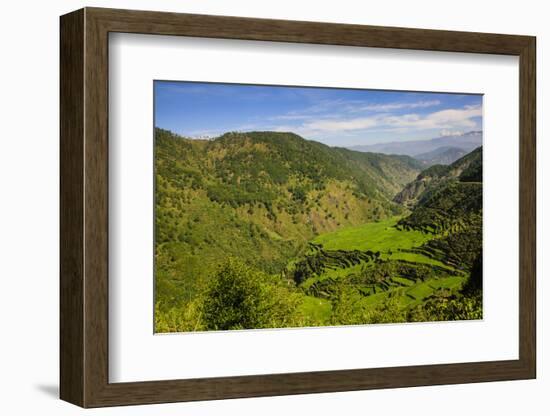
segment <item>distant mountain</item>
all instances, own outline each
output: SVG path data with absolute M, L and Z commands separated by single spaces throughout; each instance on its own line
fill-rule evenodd
M 469 152 L 482 145 L 482 131 L 472 131 L 461 135 L 445 136 L 427 140 L 393 142 L 387 143 L 381 143 L 370 145 L 352 146 L 350 149 L 363 152 L 374 152 L 388 154 L 408 155 L 413 157 L 435 151 L 439 148 L 449 147 L 456 148 Z
M 432 151 L 420 154 L 414 157 L 421 162 L 427 167 L 437 164 L 446 165 L 450 164 L 457 160 L 468 153 L 467 151 L 456 147 L 442 146 Z

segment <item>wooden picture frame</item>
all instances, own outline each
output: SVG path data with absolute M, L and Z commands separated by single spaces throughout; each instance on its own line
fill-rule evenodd
M 83 407 L 93 407 L 281 395 L 525 379 L 536 378 L 536 280 L 535 271 L 536 257 L 536 154 L 535 145 L 536 113 L 535 64 L 536 43 L 534 37 L 524 36 L 337 24 L 93 8 L 86 8 L 62 16 L 60 21 L 61 39 L 60 61 L 61 73 L 60 110 L 61 158 L 60 327 L 60 395 L 62 399 Z M 108 36 L 110 32 L 286 42 L 508 55 L 519 56 L 520 181 L 519 354 L 518 360 L 329 371 L 126 383 L 110 383 L 108 377 L 108 111 Z

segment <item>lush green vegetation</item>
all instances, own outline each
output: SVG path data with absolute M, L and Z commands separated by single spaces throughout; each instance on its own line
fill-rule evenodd
M 305 140 L 294 134 L 268 132 L 228 133 L 214 140 L 190 140 L 157 128 L 155 135 L 155 244 L 156 332 L 169 332 L 463 319 L 481 318 L 481 166 L 481 148 L 447 166 L 435 165 L 420 173 L 420 163 L 409 157 L 356 152 Z
M 390 217 L 404 209 L 391 201 L 392 195 L 417 174 L 417 162 L 410 158 L 358 153 L 340 149 L 333 149 L 319 143 L 307 141 L 291 133 L 267 133 L 227 134 L 213 141 L 186 139 L 157 128 L 155 139 L 155 239 L 156 298 L 160 312 L 187 304 L 205 289 L 206 284 L 228 257 L 240 258 L 246 264 L 270 274 L 277 274 L 303 250 L 309 240 L 322 233 L 347 226 Z

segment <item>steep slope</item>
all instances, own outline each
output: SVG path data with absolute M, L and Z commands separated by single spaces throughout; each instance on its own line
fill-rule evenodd
M 482 145 L 483 136 L 481 131 L 472 131 L 461 135 L 445 136 L 428 140 L 389 142 L 391 143 L 380 143 L 372 145 L 358 146 L 350 148 L 353 150 L 367 152 L 377 152 L 387 154 L 397 154 L 414 156 L 433 151 L 441 147 L 454 147 L 469 152 Z
M 425 190 L 416 197 L 417 201 L 410 215 L 400 220 L 397 225 L 400 229 L 420 231 L 437 237 L 426 242 L 421 246 L 410 251 L 431 257 L 455 268 L 470 271 L 482 251 L 482 216 L 483 206 L 482 161 L 482 149 L 478 148 L 446 168 L 445 174 L 438 176 L 433 175 Z M 422 181 L 422 177 L 428 177 L 425 170 L 415 182 Z
M 157 128 L 155 132 L 155 186 L 156 290 L 160 308 L 172 306 L 192 299 L 228 255 L 238 257 L 254 268 L 270 273 L 277 273 L 283 270 L 288 261 L 303 250 L 308 240 L 322 233 L 393 216 L 402 212 L 403 208 L 391 200 L 394 194 L 419 173 L 420 164 L 410 157 L 354 152 L 347 149 L 331 148 L 320 143 L 305 140 L 295 134 L 267 132 L 229 133 L 213 140 L 190 140 Z
M 416 205 L 423 195 L 436 189 L 451 179 L 459 180 L 463 182 L 482 182 L 482 148 L 479 147 L 456 161 L 450 165 L 434 165 L 424 170 L 418 175 L 416 179 L 408 184 L 394 197 L 394 201 L 410 208 Z
M 420 199 L 417 205 L 409 216 L 399 222 L 399 225 L 405 228 L 410 228 L 432 233 L 443 233 L 447 231 L 452 230 L 457 226 L 461 227 L 464 224 L 471 222 L 471 216 L 479 214 L 482 208 L 482 184 L 478 182 L 461 182 L 453 180 L 449 180 L 431 192 L 425 193 Z
M 470 271 L 477 257 L 481 256 L 482 246 L 482 182 L 462 182 L 454 180 L 450 180 L 437 190 L 421 199 L 410 215 L 399 221 L 397 225 L 400 229 L 409 230 L 415 230 L 434 235 L 434 239 L 429 240 L 419 247 L 409 250 L 411 252 L 425 255 L 442 262 L 454 268 Z

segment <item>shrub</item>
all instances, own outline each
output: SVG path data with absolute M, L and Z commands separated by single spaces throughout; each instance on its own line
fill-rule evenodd
M 283 285 L 283 281 L 278 281 L 263 273 L 253 269 L 238 260 L 231 259 L 222 266 L 207 287 L 201 309 L 203 326 L 209 330 L 248 329 L 292 326 L 297 319 L 297 307 L 300 302 L 299 295 Z
M 408 318 L 409 321 L 423 322 L 430 321 L 444 321 L 467 320 L 483 319 L 482 302 L 481 292 L 471 297 L 456 295 L 446 298 L 433 298 L 428 300 L 425 304 L 410 311 Z
M 183 306 L 173 307 L 165 311 L 162 310 L 158 302 L 155 306 L 155 332 L 161 333 L 168 332 L 179 332 L 198 331 L 203 329 L 201 325 L 197 302 L 191 302 Z

